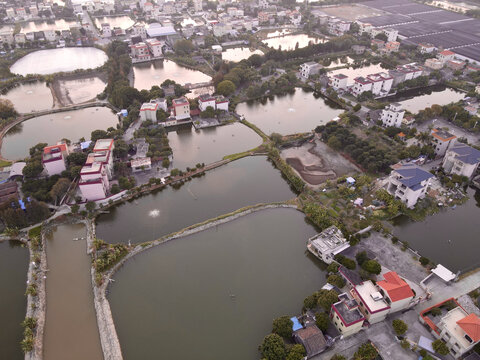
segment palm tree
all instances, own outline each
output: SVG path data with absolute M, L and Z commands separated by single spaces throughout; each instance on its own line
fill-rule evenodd
M 431 142 L 432 138 L 432 136 L 427 132 L 419 132 L 416 136 L 416 138 L 419 142 L 423 144 L 427 144 Z

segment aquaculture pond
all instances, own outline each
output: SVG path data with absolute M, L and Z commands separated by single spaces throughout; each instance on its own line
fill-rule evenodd
M 170 60 L 155 60 L 157 61 L 135 64 L 133 67 L 134 87 L 140 90 L 145 89 L 149 90 L 154 85 L 160 86 L 165 80 L 170 79 L 175 81 L 178 83 L 183 85 L 187 83 L 192 83 L 190 84 L 209 82 L 211 77 L 197 70 L 192 70 L 185 67 L 181 66 Z
M 285 135 L 312 131 L 316 126 L 325 124 L 335 118 L 343 111 L 338 105 L 319 96 L 311 92 L 307 92 L 301 89 L 297 89 L 294 93 L 278 96 L 266 97 L 260 100 L 246 102 L 238 105 L 236 109 L 237 113 L 244 116 L 246 120 L 256 125 L 264 132 L 268 135 L 275 132 Z
M 0 242 L 0 340 L 0 359 L 17 360 L 21 360 L 25 358 L 20 346 L 20 342 L 23 337 L 23 331 L 21 324 L 25 317 L 27 304 L 27 299 L 25 295 L 29 257 L 28 249 L 19 242 L 4 241 L 6 242 Z
M 47 86 L 45 82 L 36 81 L 17 85 L 1 95 L 1 98 L 10 100 L 13 104 L 18 113 L 29 113 L 31 112 L 46 110 L 52 108 L 53 104 L 53 99 L 51 89 Z
M 93 47 L 83 47 L 79 48 L 59 48 L 35 51 L 19 59 L 11 66 L 10 71 L 15 74 L 26 76 L 28 74 L 38 74 L 45 75 L 60 72 L 68 72 L 80 69 L 92 69 L 102 66 L 107 60 L 107 56 L 105 52 Z
M 209 360 L 227 358 L 231 360 L 259 359 L 258 346 L 264 336 L 271 332 L 272 321 L 276 316 L 300 314 L 304 298 L 320 288 L 325 281 L 325 274 L 319 267 L 319 262 L 306 251 L 306 240 L 315 234 L 315 229 L 305 221 L 303 214 L 293 209 L 272 209 L 258 212 L 202 232 L 164 244 L 140 254 L 127 262 L 114 277 L 115 281 L 110 287 L 109 299 L 123 354 L 125 359 L 149 359 L 161 354 L 165 358 Z
M 187 167 L 193 167 L 198 163 L 203 163 L 207 164 L 221 160 L 224 156 L 241 152 L 257 147 L 262 143 L 262 139 L 252 130 L 244 125 L 239 123 L 197 130 L 192 126 L 188 125 L 179 127 L 174 131 L 168 133 L 169 144 L 173 151 L 173 167 L 184 170 Z
M 82 109 L 50 114 L 32 118 L 17 125 L 8 131 L 3 140 L 1 152 L 3 157 L 12 160 L 22 159 L 28 155 L 30 148 L 41 142 L 51 144 L 55 144 L 62 139 L 66 138 L 72 141 L 78 141 L 82 136 L 89 139 L 92 131 L 98 129 L 106 130 L 110 127 L 116 127 L 118 120 L 117 116 L 107 107 L 92 107 Z
M 467 270 L 480 266 L 480 258 L 477 251 L 471 251 L 478 248 L 478 232 L 476 225 L 480 216 L 480 192 L 472 189 L 468 189 L 469 200 L 464 205 L 446 208 L 439 213 L 428 217 L 423 222 L 413 222 L 404 217 L 400 217 L 395 220 L 394 234 L 402 241 L 406 241 L 421 254 L 429 258 L 436 263 L 440 263 L 454 272 L 461 270 Z
M 87 255 L 86 230 L 83 224 L 63 225 L 56 228 L 48 238 L 46 249 L 47 253 L 48 269 L 46 283 L 46 315 L 44 339 L 44 358 L 50 360 L 65 360 L 67 353 L 69 360 L 103 360 L 103 355 L 101 347 L 95 312 L 90 271 L 91 267 L 91 257 Z
M 70 104 L 77 104 L 85 102 L 93 99 L 105 89 L 106 84 L 103 80 L 96 76 L 90 77 L 84 77 L 76 79 L 69 79 L 59 80 L 58 83 L 60 96 L 62 101 L 65 105 Z
M 177 231 L 190 225 L 204 221 L 249 205 L 288 200 L 296 196 L 278 171 L 264 156 L 241 159 L 207 172 L 205 176 L 198 178 L 194 178 L 178 189 L 169 186 L 160 192 L 148 195 L 109 209 L 97 218 L 97 237 L 111 243 L 138 243 L 156 239 L 164 235 Z

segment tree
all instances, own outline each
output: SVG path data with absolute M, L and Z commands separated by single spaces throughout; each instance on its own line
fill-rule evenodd
M 347 360 L 347 358 L 342 355 L 336 354 L 334 356 L 329 359 L 332 360 Z
M 356 112 L 358 112 L 361 108 L 362 107 L 361 104 L 357 103 L 359 104 L 357 104 L 353 107 L 353 111 Z
M 440 339 L 436 339 L 432 344 L 432 346 L 435 351 L 436 352 L 441 355 L 447 355 L 449 352 L 449 350 L 446 344 Z
M 403 321 L 399 319 L 396 319 L 392 321 L 392 326 L 397 335 L 401 335 L 405 334 L 408 329 L 408 325 Z
M 377 261 L 373 260 L 368 260 L 363 263 L 362 268 L 368 272 L 374 274 L 379 275 L 381 272 L 381 266 Z
M 12 102 L 10 100 L 6 99 L 0 99 L 0 118 L 4 119 L 13 118 L 17 115 L 17 113 Z
M 69 166 L 82 166 L 84 165 L 88 155 L 82 152 L 74 152 L 70 154 L 69 154 L 66 159 Z
M 264 60 L 262 55 L 257 54 L 253 54 L 248 58 L 248 62 L 254 67 L 258 67 L 262 65 Z
M 382 32 L 382 33 L 377 34 L 375 37 L 375 39 L 377 39 L 385 41 L 385 42 L 388 41 L 388 38 L 386 34 Z
M 323 332 L 324 332 L 327 330 L 329 322 L 329 317 L 327 313 L 323 312 L 320 312 L 315 314 L 316 324 L 319 329 Z
M 285 338 L 290 338 L 292 335 L 293 322 L 292 321 L 288 316 L 282 316 L 273 320 L 273 324 L 272 333 L 278 334 L 279 335 Z
M 102 139 L 107 137 L 107 132 L 103 130 L 95 130 L 91 132 L 91 138 L 92 142 L 96 142 L 97 140 Z
M 119 140 L 115 140 L 114 145 L 113 155 L 118 158 L 123 158 L 127 156 L 128 154 L 129 147 L 127 143 L 122 139 L 117 139 Z
M 60 200 L 66 193 L 71 183 L 69 179 L 65 178 L 60 178 L 53 186 L 50 192 L 50 196 L 54 199 L 55 203 L 56 206 L 59 199 Z
M 34 178 L 40 175 L 43 171 L 43 167 L 40 161 L 31 161 L 27 163 L 27 165 L 23 168 L 22 173 L 25 178 Z
M 318 306 L 322 307 L 326 312 L 330 311 L 331 306 L 338 301 L 338 295 L 335 290 L 330 290 L 320 289 L 319 294 L 317 302 Z
M 267 360 L 284 360 L 286 353 L 285 345 L 282 338 L 276 334 L 269 334 L 264 338 L 262 343 L 259 348 L 263 358 Z
M 286 360 L 301 360 L 305 357 L 306 353 L 306 351 L 303 345 L 299 344 L 294 344 L 288 353 Z
M 358 265 L 362 266 L 362 264 L 366 261 L 370 259 L 368 257 L 366 251 L 363 251 L 358 253 L 355 256 L 356 260 L 358 264 Z
M 93 211 L 96 207 L 96 203 L 92 201 L 88 201 L 90 202 L 87 202 L 85 206 L 87 211 L 89 212 L 93 212 Z
M 372 360 L 376 358 L 378 354 L 377 351 L 374 346 L 370 343 L 366 343 L 361 345 L 355 353 L 354 356 L 353 360 Z
M 345 281 L 343 277 L 338 275 L 333 274 L 329 276 L 328 275 L 327 281 L 328 283 L 336 286 L 339 288 L 343 288 L 345 285 Z
M 73 214 L 77 214 L 79 210 L 79 208 L 80 208 L 78 204 L 75 204 L 71 206 L 71 211 Z
M 281 134 L 274 132 L 272 134 L 271 132 L 270 139 L 273 141 L 274 145 L 278 146 L 282 141 L 283 140 L 283 136 Z
M 205 110 L 206 111 L 201 112 L 200 115 L 203 118 L 214 118 L 215 116 L 215 111 L 213 107 L 212 106 L 208 106 Z
M 216 92 L 221 95 L 228 96 L 232 94 L 236 91 L 236 87 L 234 83 L 232 81 L 228 80 L 222 80 L 217 86 L 217 90 Z
M 429 264 L 430 262 L 431 261 L 427 258 L 423 256 L 421 256 L 419 260 L 422 266 L 425 266 Z
M 179 54 L 180 55 L 186 55 L 193 51 L 194 50 L 194 46 L 191 40 L 187 40 L 183 39 L 185 40 L 180 40 L 175 42 L 174 47 L 175 52 Z

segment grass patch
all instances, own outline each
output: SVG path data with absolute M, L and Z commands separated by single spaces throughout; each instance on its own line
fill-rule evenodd
M 0 160 L 0 168 L 11 166 L 12 162 L 3 160 Z

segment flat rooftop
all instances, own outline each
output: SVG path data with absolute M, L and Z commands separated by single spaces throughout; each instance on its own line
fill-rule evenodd
M 359 308 L 352 308 L 348 306 L 346 302 L 342 301 L 339 301 L 333 305 L 336 311 L 341 317 L 346 324 L 346 325 L 355 323 L 360 321 L 364 319 L 364 317 L 362 313 L 357 309 Z M 355 300 L 354 300 L 357 307 L 358 305 Z
M 112 139 L 100 139 L 96 141 L 96 142 L 93 150 L 96 151 L 106 150 L 110 150 L 113 145 L 114 140 Z
M 323 253 L 339 252 L 349 247 L 349 244 L 345 238 L 340 230 L 334 226 L 331 226 L 308 240 L 319 250 Z
M 370 312 L 375 312 L 389 307 L 389 306 L 377 288 L 372 281 L 368 280 L 359 285 L 354 288 L 356 292 L 363 301 L 368 308 Z
M 461 307 L 457 307 L 447 313 L 442 319 L 441 323 L 443 323 L 450 333 L 452 335 L 456 338 L 457 342 L 461 344 L 463 348 L 467 348 L 472 344 L 466 340 L 465 335 L 465 331 L 456 323 L 464 318 L 468 315 Z

